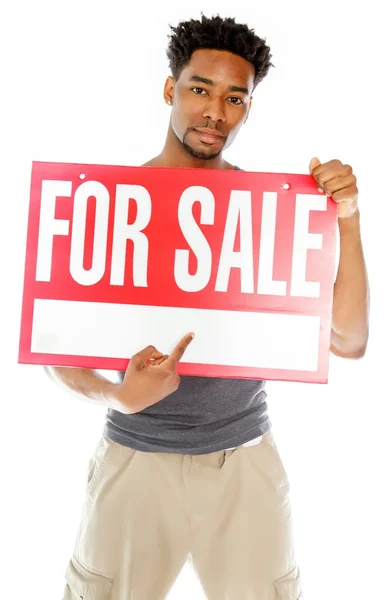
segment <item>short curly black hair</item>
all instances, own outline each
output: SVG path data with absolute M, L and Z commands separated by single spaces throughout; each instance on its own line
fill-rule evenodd
M 254 89 L 267 74 L 270 68 L 275 66 L 271 63 L 272 54 L 265 40 L 257 36 L 254 31 L 244 24 L 235 23 L 235 18 L 223 18 L 218 15 L 208 18 L 202 12 L 200 20 L 181 21 L 176 27 L 170 26 L 172 32 L 169 36 L 170 40 L 167 51 L 167 55 L 172 75 L 176 80 L 180 77 L 181 72 L 189 63 L 193 52 L 198 49 L 213 49 L 227 51 L 240 56 L 253 64 L 255 71 Z

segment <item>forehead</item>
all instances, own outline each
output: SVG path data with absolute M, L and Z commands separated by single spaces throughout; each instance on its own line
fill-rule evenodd
M 194 75 L 199 76 L 213 80 L 216 85 L 235 85 L 245 87 L 252 89 L 254 83 L 255 69 L 253 65 L 242 57 L 229 52 L 210 49 L 201 49 L 195 51 L 192 55 L 189 63 L 182 72 L 182 77 L 187 79 Z

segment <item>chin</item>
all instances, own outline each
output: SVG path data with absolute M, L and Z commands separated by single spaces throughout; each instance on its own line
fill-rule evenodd
M 216 152 L 206 152 L 203 150 L 198 150 L 187 144 L 187 143 L 183 142 L 183 146 L 187 152 L 189 154 L 194 158 L 203 160 L 207 161 L 208 160 L 212 160 L 219 156 L 222 151 L 222 148 Z

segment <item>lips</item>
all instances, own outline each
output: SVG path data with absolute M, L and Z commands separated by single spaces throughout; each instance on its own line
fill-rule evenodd
M 194 129 L 195 132 L 201 141 L 205 143 L 210 145 L 215 144 L 223 140 L 224 136 L 218 132 L 214 133 L 209 130 L 210 131 Z

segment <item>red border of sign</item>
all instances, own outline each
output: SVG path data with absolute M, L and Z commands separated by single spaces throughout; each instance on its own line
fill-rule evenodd
M 26 276 L 28 272 L 35 271 L 36 262 L 37 238 L 36 233 L 39 221 L 39 203 L 34 204 L 35 211 L 30 205 L 26 250 L 26 258 L 24 278 L 25 282 L 23 296 L 18 362 L 22 364 L 46 364 L 52 366 L 68 366 L 70 360 L 73 366 L 81 368 L 116 370 L 126 370 L 129 360 L 98 357 L 31 353 L 31 346 L 33 311 L 33 304 L 34 300 L 30 284 L 28 284 Z M 261 379 L 270 380 L 301 382 L 303 377 L 308 383 L 328 383 L 329 353 L 331 323 L 332 299 L 328 319 L 321 315 L 319 362 L 317 371 L 304 371 L 273 369 L 261 369 Z M 202 364 L 193 364 L 183 362 L 178 365 L 178 373 L 182 375 L 194 375 L 210 377 L 233 378 L 259 378 L 259 369 L 255 368 Z M 91 172 L 100 167 L 122 170 L 130 168 L 125 166 L 105 165 L 92 165 L 76 163 L 53 163 L 38 161 L 34 161 L 31 182 L 31 198 L 36 191 L 34 187 L 38 179 L 39 167 L 46 167 L 54 165 L 59 168 L 63 167 L 68 172 L 70 167 L 77 167 L 83 172 Z M 294 180 L 300 182 L 297 187 L 302 188 L 302 176 L 294 174 L 278 173 L 261 173 L 265 176 L 270 175 L 280 177 L 280 187 L 287 182 L 294 184 Z M 328 208 L 333 207 L 330 211 L 334 216 L 337 212 L 336 203 L 328 197 Z M 304 187 L 318 193 L 317 187 L 313 178 L 313 183 Z M 199 169 L 182 169 L 192 171 L 199 171 Z M 334 247 L 336 242 L 336 236 L 334 236 Z M 240 171 L 231 171 L 236 173 Z

